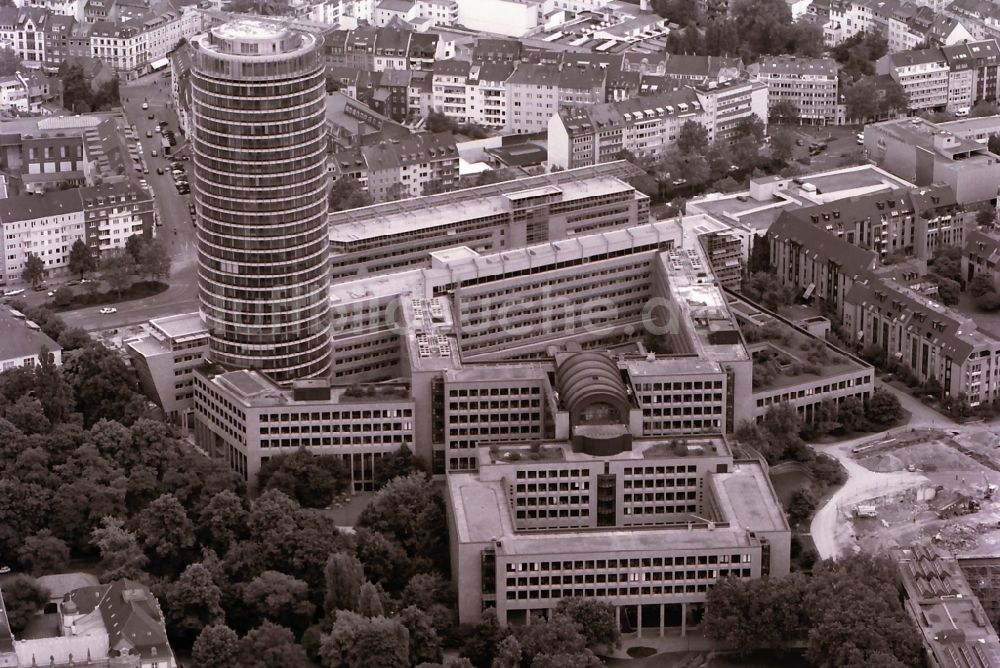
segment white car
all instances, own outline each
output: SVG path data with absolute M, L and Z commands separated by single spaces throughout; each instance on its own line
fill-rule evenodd
M 148 102 L 143 102 L 141 107 L 143 111 L 144 110 L 148 110 L 149 109 L 149 105 Z
M 24 293 L 26 289 L 14 289 L 10 290 L 6 290 L 3 292 L 3 296 L 6 297 L 16 296 Z
M 109 314 L 113 314 L 117 312 L 117 308 L 113 307 L 104 307 L 99 310 L 100 314 L 104 314 L 105 315 Z
M 11 568 L 9 566 L 3 565 L 5 566 L 0 566 L 0 574 L 6 574 L 11 572 Z
M 53 290 L 51 290 L 47 292 L 47 297 L 52 297 L 55 295 L 55 291 Z

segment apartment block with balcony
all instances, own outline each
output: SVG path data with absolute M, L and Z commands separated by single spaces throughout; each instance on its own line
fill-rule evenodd
M 904 51 L 885 55 L 876 62 L 876 73 L 887 74 L 902 87 L 907 96 L 910 110 L 944 110 L 949 104 L 950 71 L 947 58 L 940 48 L 927 49 Z
M 85 241 L 95 255 L 108 250 L 124 248 L 130 236 L 140 235 L 150 239 L 154 235 L 156 213 L 153 199 L 148 192 L 126 181 L 118 183 L 108 183 L 79 189 L 79 196 L 83 204 L 86 228 Z
M 806 123 L 824 125 L 837 123 L 838 87 L 838 68 L 836 62 L 829 58 L 801 58 L 793 56 L 764 57 L 748 68 L 751 76 L 766 84 L 768 92 L 767 96 L 769 113 L 779 103 L 792 104 L 797 112 L 797 120 Z
M 329 163 L 334 180 L 346 177 L 354 178 L 365 188 L 375 202 L 384 202 L 420 196 L 432 188 L 450 189 L 457 181 L 459 160 L 454 136 L 450 133 L 425 133 L 389 139 L 372 145 L 337 152 L 330 156 Z
M 986 277 L 996 290 L 1000 290 L 1000 240 L 997 236 L 976 230 L 969 232 L 962 254 L 962 278 L 967 284 L 978 276 Z
M 44 197 L 25 195 L 0 199 L 0 230 L 3 236 L 3 261 L 1 279 L 6 286 L 19 282 L 29 254 L 41 259 L 46 271 L 54 273 L 64 272 L 67 266 L 70 249 L 75 241 L 85 239 L 84 214 L 79 193 L 75 190 L 53 191 Z
M 872 278 L 854 284 L 846 296 L 843 323 L 845 330 L 851 333 L 858 348 L 880 346 L 886 358 L 907 366 L 922 383 L 936 378 L 947 397 L 964 396 L 971 406 L 993 402 L 1000 396 L 1000 341 L 988 333 L 980 330 L 972 319 L 893 281 Z

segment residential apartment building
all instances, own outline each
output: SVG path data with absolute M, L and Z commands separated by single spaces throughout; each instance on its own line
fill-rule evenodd
M 892 281 L 871 278 L 855 282 L 846 296 L 843 323 L 844 329 L 852 334 L 859 349 L 875 345 L 880 346 L 888 359 L 907 366 L 922 383 L 935 378 L 942 387 L 946 396 L 955 397 L 963 395 L 971 406 L 992 402 L 1000 396 L 1000 341 L 979 330 L 973 320 Z
M 933 7 L 937 1 L 915 3 L 893 0 L 848 0 L 826 3 L 820 8 L 809 8 L 822 22 L 826 45 L 833 46 L 862 32 L 877 30 L 886 38 L 889 53 L 914 49 L 922 44 L 945 46 L 983 38 L 977 33 L 969 18 L 958 13 L 944 11 L 944 7 Z
M 45 25 L 50 15 L 47 10 L 37 7 L 25 7 L 7 6 L 0 9 L 0 44 L 11 49 L 20 56 L 24 66 L 29 69 L 41 69 L 46 60 L 45 53 Z
M 696 88 L 688 87 L 657 95 L 644 96 L 620 102 L 564 110 L 550 119 L 548 125 L 549 165 L 567 168 L 598 164 L 619 159 L 624 150 L 638 156 L 655 156 L 674 146 L 680 127 L 689 120 L 705 126 L 711 141 L 730 141 L 740 120 L 756 115 L 767 123 L 768 88 L 761 82 L 741 80 L 722 84 Z
M 447 60 L 435 63 L 431 80 L 432 84 L 432 91 L 431 105 L 432 109 L 460 123 L 469 122 L 469 112 L 466 82 L 469 75 L 471 65 L 467 61 Z
M 777 103 L 792 104 L 797 112 L 799 122 L 822 125 L 837 124 L 838 88 L 838 67 L 832 58 L 801 58 L 793 56 L 765 56 L 748 68 L 751 76 L 767 85 L 769 115 Z
M 83 208 L 85 223 L 85 241 L 95 257 L 106 250 L 124 248 L 130 236 L 140 235 L 148 239 L 154 235 L 156 216 L 153 198 L 149 192 L 126 181 L 115 183 L 105 183 L 96 186 L 79 188 L 78 192 Z
M 963 249 L 961 261 L 961 273 L 963 281 L 967 284 L 977 276 L 982 276 L 988 279 L 995 289 L 1000 290 L 1000 240 L 996 236 L 973 229 L 968 235 L 966 243 Z
M 846 296 L 857 281 L 864 280 L 877 265 L 877 254 L 830 233 L 810 221 L 783 213 L 767 230 L 767 239 L 770 245 L 770 264 L 776 279 L 780 284 L 795 288 L 800 291 L 804 299 L 815 299 L 828 310 L 842 317 L 845 307 Z
M 913 118 L 887 121 L 866 126 L 864 136 L 865 153 L 875 164 L 897 176 L 919 186 L 928 186 L 941 183 L 950 186 L 959 205 L 967 206 L 996 199 L 1000 180 L 1000 157 L 990 153 L 985 145 L 973 139 L 966 139 L 922 118 Z
M 76 190 L 53 191 L 43 197 L 31 195 L 15 196 L 0 200 L 0 229 L 3 235 L 3 261 L 1 278 L 6 286 L 20 281 L 28 254 L 40 257 L 46 270 L 55 273 L 64 271 L 67 265 L 70 248 L 76 240 L 84 238 L 84 215 L 79 194 Z
M 713 81 L 719 84 L 739 78 L 745 74 L 745 68 L 741 59 L 733 57 L 703 56 L 680 54 L 666 54 L 662 70 L 657 73 L 670 78 L 694 85 L 705 85 Z
M 957 203 L 952 189 L 944 184 L 913 189 L 893 189 L 790 210 L 780 215 L 810 223 L 851 244 L 877 253 L 881 261 L 890 256 L 907 256 L 929 261 L 940 248 L 964 245 L 966 230 L 966 214 Z
M 329 163 L 334 180 L 347 177 L 357 180 L 367 191 L 375 202 L 383 202 L 420 196 L 433 190 L 449 189 L 457 183 L 459 158 L 454 135 L 450 133 L 424 133 L 398 138 L 394 138 L 371 145 L 337 152 L 330 156 Z
M 907 96 L 910 110 L 944 110 L 949 104 L 950 74 L 948 60 L 942 50 L 938 48 L 905 51 L 887 54 L 876 62 L 876 73 L 887 74 L 902 87 Z

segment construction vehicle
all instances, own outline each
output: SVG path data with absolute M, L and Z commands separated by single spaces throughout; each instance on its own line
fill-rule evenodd
M 998 491 L 998 485 L 990 483 L 984 471 L 983 475 L 984 483 L 984 489 L 983 498 L 986 500 L 991 500 L 996 492 Z
M 854 507 L 854 516 L 857 518 L 873 518 L 877 517 L 877 510 L 876 506 L 870 504 L 866 505 L 862 504 Z

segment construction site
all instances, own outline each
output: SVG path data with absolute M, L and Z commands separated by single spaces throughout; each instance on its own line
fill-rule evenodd
M 892 548 L 914 545 L 932 545 L 960 555 L 1000 555 L 1000 450 L 996 446 L 1000 436 L 986 429 L 960 432 L 923 429 L 891 433 L 879 439 L 854 447 L 851 456 L 863 468 L 875 473 L 914 472 L 914 485 L 881 493 L 877 484 L 873 488 L 871 498 L 852 499 L 851 503 L 838 506 L 838 516 L 851 523 L 854 550 L 883 554 Z

